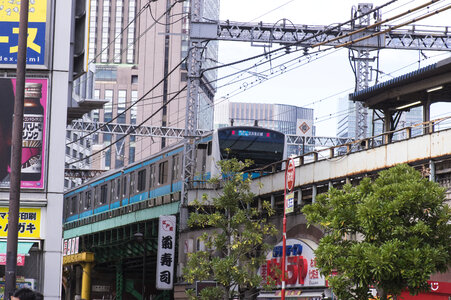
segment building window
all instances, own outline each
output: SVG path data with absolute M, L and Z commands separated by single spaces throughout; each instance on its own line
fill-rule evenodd
M 96 33 L 97 25 L 96 27 L 97 19 L 97 0 L 91 0 L 90 3 L 90 15 L 89 36 L 89 49 L 88 56 L 89 56 L 88 60 L 91 61 L 95 58 L 96 50 Z
M 95 80 L 98 81 L 116 81 L 117 79 L 117 68 L 114 66 L 98 66 L 96 67 Z
M 101 62 L 105 63 L 108 62 L 108 58 L 109 48 L 108 50 L 109 42 L 109 38 L 110 11 L 110 4 L 111 6 L 110 0 L 104 0 L 103 5 L 102 26 L 101 50 Z
M 137 116 L 137 105 L 134 104 L 136 103 L 138 96 L 138 91 L 131 91 L 131 106 L 132 104 L 130 115 L 130 120 L 131 124 L 136 124 Z
M 124 112 L 126 107 L 126 101 L 127 91 L 125 90 L 120 90 L 119 89 L 118 94 L 117 115 L 118 115 L 117 122 L 120 123 L 125 123 L 126 121 L 126 116 Z
M 112 117 L 112 105 L 113 101 L 114 91 L 110 89 L 106 90 L 105 89 L 105 94 L 104 96 L 105 100 L 109 100 L 108 101 L 104 106 L 104 121 L 106 122 L 111 121 Z
M 116 0 L 116 7 L 115 28 L 115 32 L 114 53 L 114 62 L 116 63 L 120 63 L 122 54 L 121 47 L 122 38 L 123 6 L 123 0 Z
M 129 0 L 128 15 L 128 24 L 131 24 L 128 28 L 127 35 L 127 53 L 126 62 L 130 64 L 134 63 L 135 39 L 135 23 L 134 21 L 136 13 L 136 0 Z

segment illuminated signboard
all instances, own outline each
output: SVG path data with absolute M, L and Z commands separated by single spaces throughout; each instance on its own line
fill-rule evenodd
M 313 249 L 303 241 L 295 239 L 287 239 L 286 244 L 286 253 L 287 261 L 286 269 L 287 273 L 286 282 L 288 288 L 311 287 L 325 287 L 325 278 L 320 274 L 316 264 L 316 258 Z M 260 274 L 265 282 L 270 282 L 270 279 L 273 279 L 277 286 L 281 288 L 281 272 L 283 248 L 282 243 L 278 243 L 266 257 L 266 264 L 260 267 Z
M 45 63 L 46 37 L 47 7 L 47 0 L 34 0 L 29 3 L 27 50 L 27 65 L 43 66 Z M 19 24 L 19 17 L 20 1 L 0 1 L 0 64 L 5 65 L 16 65 L 17 61 Z
M 44 189 L 44 174 L 46 159 L 45 155 L 46 139 L 46 131 L 47 91 L 47 79 L 27 79 L 26 82 L 24 117 L 22 140 L 22 153 L 21 188 L 40 189 Z M 0 99 L 0 129 L 0 188 L 8 188 L 10 181 L 10 171 L 12 116 L 14 109 L 14 102 L 16 82 L 16 78 L 0 78 L 0 88 L 2 96 Z
M 270 133 L 268 132 L 257 131 L 243 130 L 232 130 L 232 135 L 248 137 L 270 137 Z
M 19 233 L 18 238 L 29 238 L 40 239 L 41 229 L 41 208 L 20 208 L 19 217 L 19 222 L 18 229 Z M 8 227 L 8 207 L 0 207 L 0 237 L 5 238 L 7 237 Z

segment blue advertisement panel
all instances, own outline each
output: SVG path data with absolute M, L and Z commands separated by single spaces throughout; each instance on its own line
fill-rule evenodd
M 15 65 L 17 62 L 19 23 L 19 15 L 20 1 L 4 1 L 0 0 L 0 65 Z M 46 38 L 47 4 L 47 0 L 35 0 L 30 2 L 29 7 L 29 19 L 27 45 L 27 65 L 44 66 L 45 62 Z

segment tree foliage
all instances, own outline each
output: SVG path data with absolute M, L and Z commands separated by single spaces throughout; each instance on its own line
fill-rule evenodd
M 444 189 L 434 182 L 429 181 L 413 168 L 406 165 L 399 165 L 390 169 L 380 172 L 378 178 L 372 182 L 369 178 L 363 179 L 358 186 L 345 185 L 342 190 L 332 188 L 326 193 L 319 196 L 314 204 L 306 206 L 302 210 L 310 224 L 319 224 L 325 229 L 325 235 L 321 240 L 316 251 L 317 263 L 322 273 L 327 276 L 335 294 L 342 300 L 351 299 L 368 299 L 369 286 L 374 286 L 382 299 L 386 299 L 387 295 L 399 295 L 406 287 L 412 295 L 429 289 L 427 281 L 432 273 L 446 271 L 451 261 L 451 219 L 450 208 L 445 202 Z
M 261 284 L 262 280 L 257 271 L 264 261 L 264 255 L 269 247 L 264 241 L 266 237 L 277 234 L 275 227 L 267 222 L 267 218 L 274 213 L 269 203 L 264 202 L 260 210 L 252 204 L 256 196 L 250 191 L 250 179 L 244 179 L 242 170 L 251 165 L 252 161 L 240 162 L 235 159 L 231 159 L 218 162 L 222 175 L 209 181 L 216 183 L 223 180 L 223 188 L 220 195 L 210 200 L 204 194 L 203 199 L 194 203 L 195 212 L 191 213 L 188 222 L 189 227 L 207 230 L 199 237 L 204 241 L 206 250 L 189 254 L 187 264 L 183 271 L 185 279 L 190 283 L 205 280 L 215 280 L 219 286 L 215 288 L 207 288 L 203 290 L 200 299 L 229 299 L 237 291 L 255 288 Z M 190 292 L 191 298 L 195 298 L 193 291 Z

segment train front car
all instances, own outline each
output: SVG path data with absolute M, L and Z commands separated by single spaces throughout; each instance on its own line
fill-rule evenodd
M 215 151 L 214 155 L 220 160 L 225 159 L 235 158 L 242 162 L 249 158 L 255 163 L 248 169 L 259 169 L 279 161 L 286 159 L 286 138 L 283 133 L 273 130 L 259 127 L 243 126 L 235 126 L 233 127 L 227 127 L 218 129 L 214 136 L 213 147 Z M 271 169 L 262 169 L 263 173 Z M 252 177 L 259 176 L 255 172 Z M 280 165 L 274 167 L 280 170 Z

